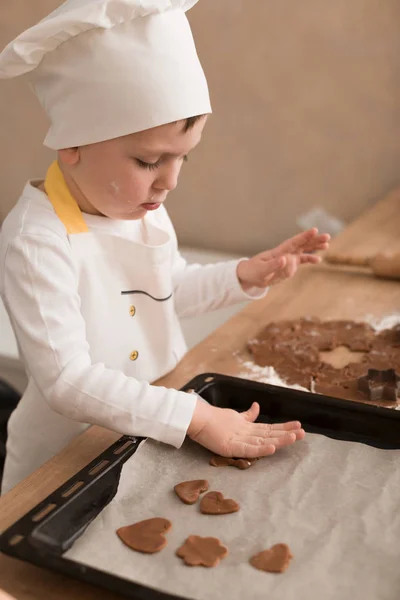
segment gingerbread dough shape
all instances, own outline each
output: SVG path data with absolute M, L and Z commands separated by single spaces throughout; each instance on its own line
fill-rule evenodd
M 125 545 L 134 550 L 139 552 L 151 554 L 158 552 L 164 548 L 167 544 L 167 540 L 164 534 L 168 532 L 172 526 L 171 522 L 164 518 L 157 517 L 138 522 L 132 525 L 119 528 L 116 533 Z
M 200 512 L 204 514 L 215 515 L 229 514 L 238 511 L 240 507 L 238 503 L 231 499 L 224 498 L 223 494 L 215 491 L 211 491 L 206 494 L 202 499 L 200 505 Z
M 206 492 L 209 488 L 209 482 L 206 480 L 191 480 L 193 481 L 188 481 L 177 484 L 174 488 L 175 492 L 182 502 L 186 504 L 191 505 L 196 503 L 201 493 Z
M 213 456 L 210 460 L 210 465 L 215 467 L 219 467 L 232 466 L 237 468 L 241 470 L 245 470 L 249 468 L 254 465 L 257 459 L 255 458 L 230 458 L 219 456 Z
M 274 573 L 283 573 L 288 568 L 290 561 L 293 557 L 293 556 L 289 548 L 286 544 L 281 543 L 273 546 L 271 548 L 258 553 L 252 556 L 249 561 L 252 566 L 259 570 Z
M 202 537 L 194 535 L 190 535 L 186 540 L 184 544 L 176 551 L 176 555 L 184 560 L 185 564 L 189 566 L 204 566 L 209 568 L 217 566 L 219 564 L 220 560 L 227 556 L 228 550 L 217 538 L 209 537 Z

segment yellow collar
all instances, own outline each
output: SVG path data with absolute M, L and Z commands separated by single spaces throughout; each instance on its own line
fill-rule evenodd
M 54 161 L 50 166 L 47 172 L 44 185 L 46 193 L 57 215 L 66 228 L 68 234 L 72 234 L 88 232 L 88 228 L 86 224 L 78 204 L 71 194 L 66 183 L 57 161 Z

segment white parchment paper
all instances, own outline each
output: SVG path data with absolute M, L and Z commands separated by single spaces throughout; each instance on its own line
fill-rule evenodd
M 198 600 L 268 600 L 398 600 L 400 596 L 400 451 L 379 450 L 362 444 L 332 440 L 323 436 L 308 434 L 305 440 L 258 462 L 245 472 L 232 468 L 215 468 L 208 464 L 210 453 L 190 441 L 179 450 L 151 441 L 146 441 L 124 466 L 117 495 L 65 556 L 105 571 L 171 593 Z M 169 518 L 174 526 L 167 536 L 168 546 L 156 555 L 142 555 L 124 546 L 115 533 L 118 528 L 154 516 Z M 208 479 L 211 490 L 221 491 L 226 497 L 235 499 L 242 507 L 238 513 L 219 516 L 201 515 L 198 504 L 190 506 L 182 504 L 173 491 L 175 483 L 193 479 Z M 216 568 L 188 567 L 174 553 L 190 534 L 218 537 L 230 553 Z M 280 575 L 257 571 L 247 563 L 251 555 L 280 542 L 288 544 L 294 556 L 288 570 Z

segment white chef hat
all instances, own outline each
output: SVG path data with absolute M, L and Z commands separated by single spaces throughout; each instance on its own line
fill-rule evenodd
M 197 55 L 190 27 L 185 14 L 198 0 L 68 0 L 39 23 L 23 33 L 8 45 L 0 55 L 0 78 L 10 78 L 26 74 L 51 122 L 44 144 L 53 149 L 79 146 L 114 138 L 168 123 L 211 112 L 207 83 Z

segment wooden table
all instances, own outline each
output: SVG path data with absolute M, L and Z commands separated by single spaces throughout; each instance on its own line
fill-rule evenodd
M 236 375 L 242 370 L 241 357 L 245 357 L 245 343 L 265 325 L 272 320 L 279 320 L 304 316 L 317 316 L 323 318 L 361 318 L 371 314 L 377 318 L 400 311 L 400 282 L 380 280 L 368 275 L 352 270 L 322 265 L 303 268 L 295 278 L 272 289 L 265 299 L 252 303 L 189 352 L 176 369 L 157 383 L 169 387 L 179 388 L 196 375 L 205 372 L 214 372 Z M 92 427 L 58 455 L 20 484 L 0 500 L 0 531 L 4 530 L 98 455 L 120 436 L 98 427 Z M 365 213 L 333 241 L 332 249 L 343 254 L 369 255 L 381 251 L 400 251 L 400 188 Z M 99 589 L 0 555 L 0 586 L 20 600 L 99 599 Z M 121 597 L 101 590 L 101 599 L 107 600 Z

